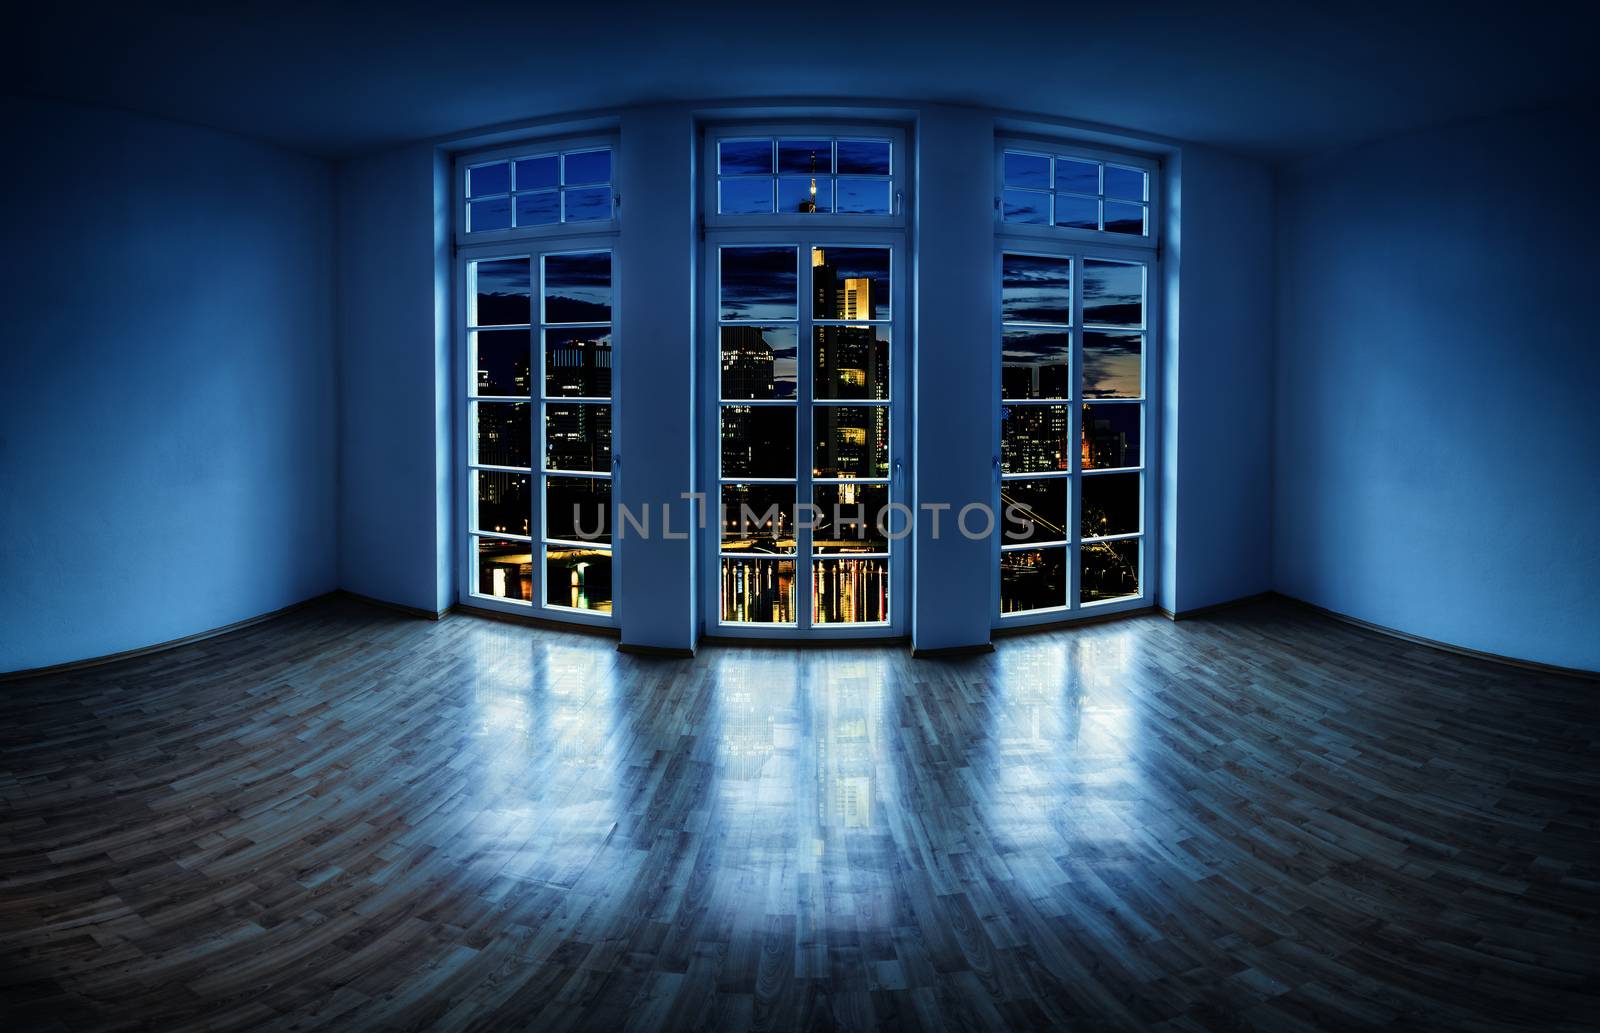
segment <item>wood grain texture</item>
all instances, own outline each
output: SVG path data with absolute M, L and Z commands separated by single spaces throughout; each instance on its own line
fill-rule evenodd
M 987 656 L 914 662 L 903 649 L 712 648 L 687 661 L 619 655 L 610 640 L 451 615 L 434 624 L 332 599 L 240 632 L 148 657 L 8 684 L 0 698 L 0 1027 L 8 1030 L 1129 1029 L 1593 1029 L 1600 1007 L 1597 707 L 1593 684 L 1493 665 L 1373 635 L 1273 601 L 1176 624 L 1155 616 L 1005 639 Z

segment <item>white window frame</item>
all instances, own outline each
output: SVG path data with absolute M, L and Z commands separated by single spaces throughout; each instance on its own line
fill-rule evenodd
M 459 407 L 454 464 L 460 476 L 457 498 L 458 601 L 464 605 L 535 619 L 604 627 L 620 627 L 620 569 L 624 550 L 616 519 L 621 460 L 617 447 L 622 401 L 621 374 L 623 343 L 619 332 L 623 277 L 619 264 L 620 225 L 613 196 L 613 219 L 464 234 L 465 168 L 504 157 L 610 146 L 614 195 L 618 163 L 618 141 L 613 137 L 545 138 L 493 150 L 467 153 L 456 157 L 455 179 L 459 204 L 455 207 L 454 322 L 457 379 L 453 395 Z M 595 548 L 609 548 L 611 555 L 611 611 L 602 612 L 548 604 L 544 555 L 547 536 L 544 508 L 545 477 L 586 476 L 582 473 L 547 469 L 544 414 L 547 404 L 573 403 L 571 398 L 545 396 L 542 275 L 543 259 L 552 255 L 604 251 L 611 252 L 612 293 L 611 466 L 603 475 L 611 480 L 610 544 L 594 543 Z M 474 519 L 475 499 L 473 472 L 482 466 L 471 461 L 475 429 L 472 403 L 477 397 L 469 327 L 471 308 L 469 266 L 472 262 L 524 257 L 530 261 L 530 358 L 529 385 L 531 466 L 526 472 L 531 481 L 530 535 L 489 535 L 530 543 L 533 599 L 528 603 L 479 594 Z
M 991 622 L 996 631 L 1084 620 L 1153 606 L 1156 597 L 1155 576 L 1159 569 L 1160 427 L 1159 385 L 1162 287 L 1159 204 L 1161 165 L 1155 159 L 1114 152 L 1061 139 L 1044 140 L 1003 136 L 996 139 L 995 241 L 992 272 L 992 369 L 993 485 L 990 496 L 999 523 L 991 551 Z M 1070 415 L 1070 470 L 1057 472 L 1008 474 L 1003 469 L 1001 439 L 1002 383 L 1002 262 L 1007 253 L 1071 259 L 1072 267 L 1070 398 L 1063 400 L 1041 400 L 1019 404 L 1067 405 Z M 1145 236 L 1004 221 L 1001 197 L 1004 153 L 1007 149 L 1085 158 L 1145 169 L 1149 178 L 1149 234 Z M 1141 389 L 1139 399 L 1087 399 L 1082 389 L 1084 323 L 1082 298 L 1085 260 L 1097 259 L 1141 263 L 1146 268 Z M 1081 602 L 1081 488 L 1084 478 L 1134 472 L 1140 476 L 1140 529 L 1136 533 L 1113 535 L 1088 541 L 1140 539 L 1139 594 L 1088 603 Z M 1068 481 L 1068 538 L 1061 544 L 1012 543 L 1005 538 L 1006 522 L 999 498 L 1005 480 L 1035 480 L 1062 477 Z M 1066 604 L 1062 606 L 1005 614 L 1001 612 L 1001 552 L 1039 548 L 1065 548 L 1067 560 Z M 1140 466 L 1101 472 L 1082 470 L 1081 443 L 1083 405 L 1100 401 L 1141 406 Z
M 615 133 L 575 137 L 538 138 L 507 146 L 461 154 L 456 157 L 453 178 L 454 202 L 452 208 L 454 239 L 457 248 L 542 237 L 562 237 L 576 234 L 597 235 L 617 232 L 620 228 L 619 139 Z M 469 168 L 506 160 L 550 154 L 602 149 L 611 150 L 611 178 L 612 204 L 610 220 L 590 220 L 494 230 L 468 232 L 467 172 Z M 565 186 L 558 191 L 564 196 Z
M 766 123 L 706 127 L 701 155 L 705 178 L 701 290 L 699 442 L 704 456 L 699 486 L 705 506 L 701 571 L 702 624 L 707 639 L 830 640 L 903 638 L 909 629 L 912 540 L 910 534 L 889 542 L 889 620 L 859 624 L 815 624 L 812 619 L 813 573 L 817 560 L 886 557 L 882 554 L 812 555 L 812 533 L 799 529 L 795 555 L 795 622 L 791 624 L 724 623 L 721 619 L 721 408 L 719 250 L 724 246 L 796 247 L 799 264 L 796 331 L 798 336 L 796 412 L 796 503 L 811 502 L 817 481 L 810 474 L 814 444 L 814 345 L 810 251 L 811 247 L 889 247 L 891 279 L 889 434 L 889 500 L 909 506 L 911 493 L 907 475 L 911 425 L 911 397 L 910 280 L 914 258 L 905 215 L 909 201 L 905 130 L 873 124 Z M 718 141 L 726 138 L 816 136 L 891 138 L 891 198 L 895 214 L 881 216 L 820 214 L 716 215 L 716 158 Z M 907 519 L 902 511 L 892 522 L 898 532 Z M 762 479 L 730 477 L 729 482 L 752 483 Z

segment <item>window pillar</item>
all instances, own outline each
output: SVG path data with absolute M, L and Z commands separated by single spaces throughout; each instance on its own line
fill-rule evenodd
M 618 302 L 619 338 L 637 342 L 620 368 L 620 424 L 616 431 L 619 556 L 618 610 L 621 615 L 622 645 L 678 651 L 694 648 L 699 630 L 694 578 L 698 514 L 692 502 L 681 497 L 695 485 L 694 385 L 696 316 L 693 285 L 698 250 L 694 219 L 695 126 L 687 107 L 630 108 L 622 117 L 617 181 L 621 189 Z M 637 518 L 649 512 L 649 536 L 621 527 L 622 506 Z M 671 538 L 664 533 L 663 512 L 669 513 Z
M 983 114 L 963 109 L 929 106 L 919 124 L 914 293 L 915 333 L 914 475 L 916 519 L 912 625 L 913 648 L 922 651 L 979 646 L 990 641 L 992 576 L 991 539 L 969 540 L 957 526 L 962 507 L 972 503 L 988 506 L 994 489 L 994 432 L 989 387 L 992 378 L 994 209 L 993 120 Z M 982 529 L 982 515 L 976 512 L 968 520 L 974 532 Z

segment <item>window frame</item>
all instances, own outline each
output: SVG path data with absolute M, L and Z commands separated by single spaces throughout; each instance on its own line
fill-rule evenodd
M 904 229 L 907 223 L 906 214 L 914 206 L 907 154 L 907 133 L 903 127 L 866 122 L 778 121 L 755 123 L 713 123 L 704 125 L 701 154 L 701 226 L 704 231 L 759 227 L 851 229 L 867 228 Z M 889 179 L 891 208 L 889 215 L 772 213 L 743 215 L 719 213 L 718 142 L 724 139 L 802 137 L 890 139 L 891 146 Z
M 594 235 L 619 232 L 621 195 L 618 179 L 620 139 L 616 133 L 566 137 L 532 138 L 518 144 L 460 153 L 455 156 L 452 180 L 453 187 L 452 218 L 453 240 L 458 248 L 550 237 L 561 237 L 575 234 Z M 499 161 L 552 153 L 567 153 L 608 148 L 611 153 L 611 176 L 609 185 L 612 193 L 611 219 L 607 220 L 561 221 L 552 224 L 471 232 L 467 232 L 469 201 L 467 194 L 467 176 L 469 168 Z M 560 185 L 557 192 L 564 197 L 565 187 Z
M 997 234 L 1057 241 L 1068 240 L 1107 246 L 1159 251 L 1163 217 L 1161 181 L 1162 163 L 1156 158 L 1132 153 L 1109 150 L 1093 145 L 1080 145 L 1068 139 L 1007 134 L 996 138 L 994 157 L 995 194 L 993 201 Z M 1007 149 L 1062 158 L 1081 158 L 1143 170 L 1147 176 L 1147 233 L 1143 236 L 1099 230 L 1004 221 L 1004 156 Z M 1053 197 L 1056 192 L 1053 185 L 1048 194 Z
M 890 385 L 887 403 L 863 399 L 860 404 L 886 405 L 889 410 L 889 470 L 887 478 L 857 478 L 864 483 L 887 483 L 890 502 L 911 503 L 907 471 L 911 428 L 910 371 L 908 244 L 904 232 L 816 225 L 804 235 L 780 229 L 755 227 L 707 234 L 702 247 L 703 269 L 700 371 L 703 386 L 698 407 L 699 441 L 704 456 L 698 489 L 704 497 L 701 612 L 706 638 L 807 639 L 903 638 L 909 625 L 912 539 L 909 534 L 889 541 L 885 554 L 816 554 L 809 530 L 797 534 L 795 585 L 796 621 L 790 624 L 724 623 L 721 619 L 721 487 L 723 482 L 761 483 L 763 478 L 723 478 L 721 468 L 721 409 L 725 403 L 721 398 L 719 249 L 723 247 L 760 246 L 795 247 L 800 267 L 797 283 L 797 389 L 794 403 L 753 401 L 757 405 L 793 405 L 796 411 L 796 504 L 811 502 L 817 486 L 840 483 L 839 478 L 818 478 L 811 474 L 815 443 L 814 416 L 818 404 L 854 405 L 850 400 L 817 402 L 814 384 L 814 327 L 837 321 L 814 319 L 807 303 L 812 287 L 807 253 L 811 247 L 885 247 L 891 251 Z M 889 565 L 889 621 L 857 624 L 817 624 L 811 617 L 813 574 L 818 560 L 887 558 Z M 899 531 L 904 521 L 898 517 L 890 526 Z M 769 483 L 788 483 L 788 479 L 765 479 Z
M 460 604 L 531 619 L 601 627 L 621 627 L 620 572 L 625 550 L 616 520 L 622 458 L 617 446 L 623 400 L 621 314 L 625 278 L 620 267 L 620 222 L 616 219 L 618 151 L 615 137 L 603 138 L 612 149 L 613 218 L 608 221 L 587 221 L 465 235 L 460 220 L 465 218 L 465 170 L 468 166 L 543 149 L 566 151 L 587 149 L 602 137 L 557 137 L 525 141 L 518 145 L 460 154 L 455 159 L 458 202 L 454 209 L 456 245 L 452 272 L 454 345 L 452 401 L 460 409 L 453 419 L 457 526 L 455 547 L 459 568 L 455 595 Z M 528 541 L 533 560 L 532 579 L 533 599 L 526 603 L 477 594 L 474 472 L 485 464 L 473 463 L 474 401 L 478 398 L 469 327 L 471 311 L 469 264 L 503 258 L 526 258 L 530 263 L 531 289 L 529 394 L 525 400 L 530 406 L 530 466 L 527 471 L 532 483 L 529 535 L 486 536 Z M 547 465 L 544 415 L 546 406 L 573 399 L 546 398 L 542 261 L 552 255 L 604 251 L 611 254 L 611 461 L 607 471 L 551 471 Z M 608 525 L 610 544 L 594 543 L 596 548 L 608 548 L 611 555 L 611 610 L 603 613 L 547 603 L 545 479 L 552 476 L 609 477 L 612 487 Z
M 997 136 L 995 150 L 996 187 L 991 310 L 992 375 L 990 388 L 993 455 L 990 501 L 996 508 L 997 525 L 990 551 L 990 611 L 992 629 L 998 633 L 1040 625 L 1073 623 L 1154 605 L 1160 562 L 1160 386 L 1163 283 L 1157 202 L 1161 195 L 1160 162 L 1145 157 L 1074 144 L 1071 140 Z M 1070 259 L 1072 279 L 1070 397 L 1062 401 L 1043 399 L 1019 404 L 1067 404 L 1070 416 L 1070 469 L 1039 474 L 1006 474 L 1003 463 L 1001 412 L 1013 400 L 1003 400 L 1003 260 L 1007 253 Z M 1140 466 L 1099 472 L 1082 470 L 1082 406 L 1094 403 L 1083 394 L 1083 263 L 1099 259 L 1139 263 L 1145 266 L 1144 322 L 1140 396 L 1136 399 L 1104 399 L 1108 403 L 1141 407 Z M 1001 197 L 1004 152 L 1019 149 L 1065 157 L 1081 156 L 1147 170 L 1150 209 L 1148 237 L 1004 221 Z M 1090 541 L 1133 539 L 1141 541 L 1138 595 L 1086 603 L 1081 600 L 1082 486 L 1084 478 L 1137 472 L 1140 479 L 1140 529 L 1136 533 L 1105 536 Z M 1068 481 L 1068 535 L 1064 543 L 1009 543 L 1000 496 L 1005 480 L 1060 478 Z M 1002 614 L 1001 553 L 1033 548 L 1064 548 L 1067 554 L 1066 603 L 1062 606 Z

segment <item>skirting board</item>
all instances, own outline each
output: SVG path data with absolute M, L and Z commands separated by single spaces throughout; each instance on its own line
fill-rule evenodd
M 664 659 L 693 659 L 696 653 L 693 649 L 685 647 L 667 647 L 623 642 L 619 642 L 617 648 L 619 652 L 642 657 Z
M 1367 631 L 1467 657 L 1515 667 L 1539 673 L 1571 677 L 1592 681 L 1600 681 L 1600 671 L 1560 666 L 1488 652 L 1431 639 L 1367 621 L 1313 604 L 1275 591 L 1267 594 L 1285 602 Z
M 332 594 L 414 617 L 436 621 L 441 619 L 451 611 L 452 607 L 437 611 L 391 602 L 342 589 L 338 589 Z
M 618 628 L 556 621 L 529 615 L 513 614 L 457 602 L 451 609 L 449 613 L 550 630 L 617 638 L 620 633 Z
M 1178 621 L 1200 617 L 1267 599 L 1276 593 L 1267 591 L 1222 602 L 1175 612 L 1165 607 L 1157 606 L 1156 611 L 1170 620 Z
M 337 590 L 306 599 L 275 610 L 221 626 L 171 640 L 125 651 L 35 668 L 0 673 L 0 683 L 29 678 L 66 673 L 161 652 L 202 641 L 259 624 L 340 594 Z

